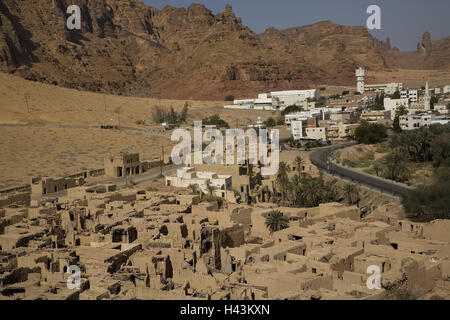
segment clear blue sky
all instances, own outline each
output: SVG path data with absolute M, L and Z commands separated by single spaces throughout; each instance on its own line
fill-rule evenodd
M 384 40 L 389 36 L 392 45 L 403 51 L 414 51 L 424 31 L 430 31 L 432 39 L 442 38 L 450 34 L 450 0 L 223 0 L 199 0 L 195 1 L 183 0 L 140 0 L 149 5 L 161 9 L 166 5 L 171 5 L 177 7 L 187 7 L 193 2 L 203 4 L 215 13 L 222 12 L 226 4 L 230 2 L 237 17 L 242 17 L 243 23 L 258 33 L 262 33 L 268 27 L 272 26 L 280 29 L 311 24 L 323 20 L 330 20 L 334 23 L 349 25 L 366 25 L 367 15 L 366 10 L 369 5 L 374 4 L 379 5 L 381 9 L 381 30 L 370 31 L 375 37 Z

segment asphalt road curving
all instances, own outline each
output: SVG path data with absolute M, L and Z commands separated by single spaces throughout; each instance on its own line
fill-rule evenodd
M 328 163 L 328 158 L 331 152 L 356 144 L 355 142 L 332 146 L 327 148 L 323 148 L 312 151 L 310 155 L 310 160 L 319 170 L 343 177 L 370 188 L 378 190 L 392 195 L 398 197 L 403 193 L 404 193 L 413 189 L 394 182 L 390 182 L 386 180 L 366 174 L 360 173 L 356 171 L 337 165 L 330 161 Z

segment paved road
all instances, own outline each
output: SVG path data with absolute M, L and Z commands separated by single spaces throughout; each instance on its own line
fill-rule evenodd
M 366 186 L 398 197 L 403 193 L 412 189 L 402 185 L 390 182 L 380 178 L 361 173 L 336 165 L 332 162 L 328 162 L 328 158 L 331 152 L 357 143 L 349 143 L 316 150 L 311 152 L 310 157 L 311 162 L 321 170 L 336 175 L 343 177 Z

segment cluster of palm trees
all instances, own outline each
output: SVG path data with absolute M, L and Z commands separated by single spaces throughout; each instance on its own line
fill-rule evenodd
M 449 141 L 450 133 L 450 125 L 433 125 L 429 127 L 422 127 L 415 130 L 403 131 L 393 136 L 389 142 L 392 152 L 382 159 L 374 162 L 373 166 L 375 173 L 379 176 L 399 182 L 407 182 L 412 174 L 407 161 L 411 161 L 416 163 L 434 161 L 435 167 L 439 167 L 441 163 L 446 161 L 443 157 L 448 157 L 450 145 Z
M 200 195 L 200 196 L 202 199 L 206 197 L 204 196 L 208 196 L 209 198 L 213 198 L 214 196 L 214 192 L 218 189 L 214 186 L 208 181 L 206 185 L 207 193 L 206 195 L 201 189 L 199 185 L 195 183 L 196 184 L 190 184 L 188 187 L 192 194 L 196 195 Z
M 350 205 L 359 204 L 360 200 L 360 195 L 359 188 L 353 184 L 349 184 L 345 185 L 343 195 L 339 190 L 337 184 L 337 180 L 325 181 L 322 176 L 315 178 L 303 172 L 303 168 L 304 160 L 298 155 L 293 162 L 296 172 L 290 179 L 288 175 L 292 171 L 286 162 L 280 162 L 279 169 L 276 179 L 276 189 L 274 201 L 281 205 L 297 207 L 315 207 L 322 203 L 345 200 Z
M 433 151 L 436 139 L 441 136 L 450 134 L 450 123 L 445 125 L 433 125 L 429 127 L 422 127 L 415 130 L 403 131 L 400 133 L 395 135 L 391 138 L 390 145 L 394 152 L 405 153 L 409 156 L 410 160 L 416 162 L 424 162 L 431 161 L 433 157 Z

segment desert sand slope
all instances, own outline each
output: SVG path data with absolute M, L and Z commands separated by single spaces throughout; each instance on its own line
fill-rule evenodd
M 159 105 L 165 108 L 172 106 L 177 110 L 181 109 L 186 101 L 140 98 L 101 94 L 64 88 L 25 80 L 21 78 L 0 72 L 0 123 L 41 124 L 88 125 L 117 125 L 119 121 L 117 111 L 119 107 L 121 126 L 136 127 L 136 121 L 141 120 L 149 121 L 155 106 Z M 188 101 L 191 110 L 218 105 L 222 102 L 198 101 Z M 29 111 L 26 102 L 26 94 L 28 98 Z
M 30 178 L 39 175 L 57 176 L 78 172 L 83 168 L 102 168 L 105 155 L 121 151 L 140 152 L 143 159 L 159 158 L 162 146 L 170 147 L 169 135 L 163 136 L 152 134 L 146 126 L 135 124 L 140 119 L 151 125 L 151 116 L 155 106 L 160 105 L 165 108 L 172 106 L 176 109 L 180 109 L 186 101 L 137 98 L 83 92 L 25 80 L 18 77 L 0 73 L 0 149 L 2 153 L 0 160 L 0 188 L 21 184 L 28 183 Z M 216 106 L 218 102 L 204 102 L 188 101 L 193 117 L 200 110 Z M 121 109 L 120 116 L 121 126 L 139 129 L 135 131 L 125 129 L 119 130 L 100 130 L 99 125 L 118 125 L 117 107 Z M 29 113 L 24 95 L 28 96 Z

